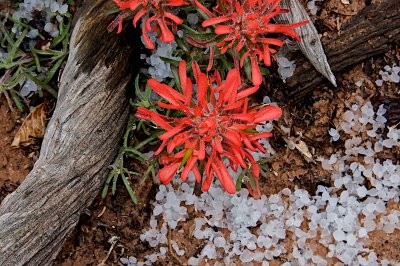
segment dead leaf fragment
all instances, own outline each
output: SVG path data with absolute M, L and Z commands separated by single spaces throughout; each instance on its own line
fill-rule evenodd
M 45 104 L 43 103 L 33 109 L 29 115 L 26 118 L 16 134 L 13 141 L 11 145 L 12 147 L 27 146 L 31 145 L 36 138 L 43 138 L 45 132 L 46 126 L 46 119 Z
M 295 147 L 292 149 L 296 148 L 303 156 L 306 161 L 310 163 L 315 163 L 315 162 L 312 155 L 309 150 L 307 145 L 304 141 L 300 140 L 296 142 L 293 138 L 282 137 L 289 146 L 290 147 Z

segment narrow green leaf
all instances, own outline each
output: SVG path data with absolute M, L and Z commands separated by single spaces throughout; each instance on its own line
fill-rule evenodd
M 26 27 L 24 30 L 18 38 L 16 42 L 14 44 L 8 54 L 8 59 L 7 61 L 11 63 L 14 59 L 16 53 L 24 38 L 25 38 L 28 31 L 28 30 Z
M 246 171 L 244 170 L 243 169 L 239 176 L 236 182 L 236 191 L 240 191 L 244 176 L 245 176 Z
M 64 56 L 60 58 L 52 67 L 49 72 L 49 73 L 46 78 L 43 82 L 47 84 L 47 83 L 51 81 L 51 80 L 54 76 L 55 74 L 58 70 L 63 62 L 64 62 L 65 56 Z
M 127 190 L 131 198 L 135 205 L 137 205 L 138 202 L 134 192 L 131 187 L 128 181 L 123 173 L 121 173 L 121 176 Z
M 16 106 L 20 112 L 23 112 L 24 108 L 22 103 L 21 102 L 19 97 L 16 93 L 15 90 L 9 90 L 11 96 Z

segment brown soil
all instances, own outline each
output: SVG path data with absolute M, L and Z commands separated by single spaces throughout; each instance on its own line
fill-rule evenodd
M 371 100 L 375 107 L 387 99 L 400 99 L 400 88 L 392 83 L 378 89 L 373 82 L 379 78 L 378 72 L 385 65 L 400 61 L 400 48 L 394 47 L 384 57 L 375 59 L 356 66 L 337 76 L 340 90 L 329 87 L 317 90 L 303 102 L 292 106 L 285 106 L 286 100 L 279 91 L 284 85 L 276 74 L 272 74 L 270 80 L 272 85 L 267 89 L 267 93 L 283 107 L 285 112 L 277 127 L 284 126 L 290 129 L 289 136 L 275 129 L 271 143 L 278 154 L 263 166 L 269 170 L 268 179 L 262 180 L 263 192 L 268 195 L 279 191 L 287 187 L 292 188 L 296 186 L 305 189 L 312 195 L 319 184 L 329 185 L 329 173 L 322 169 L 319 163 L 310 162 L 297 150 L 290 150 L 283 139 L 284 136 L 304 141 L 315 160 L 317 156 L 325 156 L 334 152 L 344 143 L 331 144 L 328 129 L 334 126 L 346 106 L 346 102 L 354 100 L 352 93 Z M 140 186 L 133 184 L 139 203 L 136 207 L 122 185 L 118 184 L 116 196 L 108 196 L 105 201 L 98 197 L 87 212 L 82 215 L 79 223 L 65 244 L 54 265 L 97 265 L 103 262 L 107 265 L 121 265 L 119 261 L 121 257 L 134 256 L 142 260 L 145 255 L 155 252 L 147 243 L 140 241 L 139 237 L 143 230 L 148 228 L 157 186 L 150 179 Z M 21 122 L 21 116 L 9 111 L 7 103 L 2 95 L 0 97 L 0 201 L 9 193 L 13 191 L 28 173 L 37 157 L 37 148 L 14 149 L 10 147 L 13 137 Z M 320 31 L 337 32 L 342 24 L 348 21 L 365 6 L 367 1 L 355 0 L 346 5 L 336 0 L 321 2 L 316 3 L 322 6 L 322 10 L 315 19 Z M 196 213 L 192 209 L 187 220 L 170 233 L 170 237 L 186 250 L 186 258 L 179 258 L 184 264 L 188 257 L 197 255 L 204 247 L 205 243 L 190 236 Z M 392 235 L 377 230 L 370 235 L 371 241 L 370 245 L 380 257 L 400 261 L 400 231 L 396 230 Z M 169 255 L 165 261 L 159 262 L 155 265 L 176 265 L 181 263 Z M 111 245 L 108 240 L 115 235 L 119 240 L 108 256 Z M 310 243 L 322 255 L 328 251 L 317 243 Z M 278 265 L 286 260 L 283 255 L 270 265 Z M 286 249 L 291 250 L 291 239 L 289 236 L 285 243 Z M 359 89 L 354 83 L 364 78 L 364 84 Z M 387 156 L 394 159 L 400 155 L 395 151 Z
M 17 110 L 14 112 L 10 111 L 5 97 L 1 94 L 0 99 L 0 146 L 0 202 L 9 193 L 16 189 L 16 188 L 24 179 L 29 172 L 33 165 L 36 154 L 30 150 L 25 150 L 12 148 L 11 145 L 15 134 L 22 122 L 20 115 Z

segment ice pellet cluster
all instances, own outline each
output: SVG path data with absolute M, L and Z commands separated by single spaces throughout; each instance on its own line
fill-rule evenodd
M 173 53 L 177 47 L 177 45 L 175 41 L 168 43 L 166 43 L 156 38 L 157 34 L 150 32 L 149 35 L 151 42 L 155 43 L 156 47 L 151 56 L 147 57 L 146 55 L 142 54 L 140 59 L 145 59 L 147 64 L 151 67 L 148 68 L 148 74 L 153 78 L 161 82 L 165 79 L 174 77 L 172 72 L 170 64 L 162 59 L 163 58 L 179 61 L 182 58 L 173 56 Z M 141 37 L 143 44 L 144 42 L 143 37 Z
M 149 242 L 150 246 L 159 248 L 160 252 L 151 254 L 155 257 L 163 257 L 165 253 L 167 226 L 174 229 L 188 218 L 187 207 L 193 205 L 198 216 L 190 233 L 192 238 L 201 239 L 208 242 L 198 255 L 188 259 L 188 265 L 198 265 L 206 259 L 229 265 L 260 262 L 264 265 L 282 255 L 288 260 L 282 265 L 370 265 L 399 265 L 400 261 L 379 260 L 376 253 L 368 247 L 369 233 L 379 229 L 388 234 L 400 229 L 399 211 L 387 206 L 388 201 L 398 205 L 400 192 L 400 165 L 396 162 L 380 159 L 379 155 L 387 149 L 400 146 L 400 130 L 395 128 L 386 129 L 383 105 L 375 112 L 370 101 L 363 104 L 355 104 L 342 115 L 339 129 L 330 130 L 330 135 L 337 140 L 341 138 L 345 143 L 345 149 L 320 160 L 323 168 L 331 173 L 333 187 L 319 186 L 314 196 L 305 191 L 297 188 L 293 191 L 287 188 L 274 195 L 263 196 L 259 201 L 249 197 L 247 189 L 243 189 L 235 195 L 227 195 L 218 184 L 214 184 L 207 193 L 203 193 L 200 197 L 193 195 L 193 184 L 183 183 L 175 190 L 172 185 L 160 185 L 150 223 L 151 229 L 141 234 L 141 240 Z M 174 252 L 179 256 L 185 256 L 185 247 L 174 241 L 173 246 Z M 320 245 L 328 249 L 328 254 L 318 252 L 315 245 Z M 148 257 L 145 262 L 136 265 L 152 265 Z M 293 245 L 288 249 L 287 241 Z
M 296 67 L 295 61 L 289 61 L 286 57 L 276 56 L 276 58 L 278 65 L 278 72 L 285 83 L 286 79 L 292 76 Z
M 51 37 L 56 37 L 59 35 L 58 24 L 54 22 L 54 16 L 59 23 L 62 19 L 61 15 L 65 15 L 68 11 L 68 5 L 59 0 L 24 0 L 24 2 L 19 4 L 19 9 L 13 14 L 13 18 L 18 20 L 24 18 L 29 21 L 33 19 L 35 12 L 40 12 L 45 20 L 44 30 L 49 33 Z M 28 37 L 33 39 L 37 37 L 39 33 L 38 29 L 33 29 L 28 33 Z M 18 25 L 16 25 L 13 29 L 14 32 L 19 32 Z
M 318 10 L 318 7 L 316 6 L 316 2 L 315 0 L 311 0 L 307 2 L 307 7 L 310 12 L 312 15 L 316 15 Z
M 375 81 L 375 82 L 377 86 L 382 86 L 383 84 L 383 82 L 389 81 L 391 82 L 398 83 L 400 82 L 400 78 L 399 74 L 400 70 L 400 66 L 397 66 L 395 63 L 393 66 L 387 65 L 384 68 L 384 70 L 379 71 L 379 73 L 381 77 L 382 78 Z

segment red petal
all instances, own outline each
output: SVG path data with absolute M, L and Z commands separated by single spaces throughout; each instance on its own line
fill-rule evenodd
M 167 144 L 167 140 L 163 141 L 159 148 L 155 151 L 155 155 L 156 155 L 160 154 L 166 145 Z
M 174 36 L 171 31 L 170 31 L 166 25 L 164 20 L 162 19 L 157 19 L 158 26 L 160 27 L 161 35 L 160 39 L 162 39 L 162 41 L 166 42 L 166 43 L 174 41 Z
M 164 16 L 172 20 L 175 24 L 179 25 L 183 23 L 183 20 L 176 16 L 171 13 L 168 12 L 164 12 Z
M 187 5 L 190 3 L 180 0 L 169 0 L 168 2 L 168 6 L 178 6 Z
M 224 153 L 224 152 L 221 141 L 219 138 L 216 138 L 215 141 L 215 147 L 218 153 Z
M 207 9 L 207 8 L 202 5 L 199 1 L 195 0 L 194 2 L 196 7 L 197 7 L 202 11 L 209 17 L 211 18 L 215 16 Z
M 212 70 L 215 54 L 215 47 L 213 46 L 210 47 L 210 52 L 208 65 L 206 71 L 207 72 L 211 71 L 211 68 Z
M 198 183 L 202 182 L 201 181 L 201 176 L 199 171 L 195 165 L 192 169 L 193 172 L 195 176 L 197 184 Z
M 168 86 L 161 83 L 154 79 L 150 79 L 149 81 L 148 79 L 148 85 L 158 94 L 165 99 L 171 103 L 175 105 L 179 104 L 178 100 L 184 102 L 184 96 L 175 90 Z
M 231 18 L 230 16 L 226 15 L 227 16 L 223 16 L 211 18 L 204 21 L 203 20 L 202 27 L 206 27 L 217 24 L 230 20 Z
M 152 121 L 162 128 L 166 130 L 170 130 L 173 128 L 170 124 L 169 118 L 167 117 L 154 112 L 146 109 L 142 107 L 138 107 L 137 112 L 135 115 L 137 117 L 141 119 L 148 120 Z
M 207 76 L 203 73 L 200 73 L 198 79 L 198 104 L 204 108 L 207 109 L 207 98 L 206 100 L 208 85 L 208 80 Z
M 199 76 L 201 72 L 200 68 L 197 62 L 196 61 L 192 61 L 192 71 L 193 71 L 196 82 L 198 82 Z
M 148 8 L 144 8 L 140 10 L 139 10 L 135 16 L 134 15 L 133 24 L 136 29 L 136 27 L 137 21 L 145 14 L 150 10 Z
M 184 182 L 187 179 L 188 175 L 195 165 L 196 161 L 197 163 L 197 158 L 195 156 L 191 156 L 187 162 L 185 167 L 183 171 L 182 172 L 181 177 Z
M 183 92 L 186 93 L 187 86 L 186 82 L 187 80 L 186 67 L 186 63 L 183 59 L 182 61 L 180 61 L 178 69 L 179 71 L 179 77 L 182 89 Z
M 264 132 L 260 133 L 249 136 L 249 140 L 252 141 L 264 138 L 268 138 L 272 136 L 272 133 L 268 132 Z
M 180 162 L 178 162 L 166 166 L 162 169 L 160 170 L 158 174 L 160 181 L 164 184 L 169 184 L 172 179 L 176 173 L 180 165 Z
M 185 129 L 186 125 L 183 125 L 181 124 L 163 134 L 158 137 L 161 140 L 167 140 L 180 132 L 184 129 Z
M 225 190 L 230 194 L 235 194 L 236 192 L 236 187 L 226 167 L 220 158 L 217 157 L 216 160 L 216 164 L 213 163 L 212 165 L 214 166 L 213 169 L 216 172 L 217 176 Z
M 202 191 L 207 192 L 209 189 L 211 185 L 212 181 L 212 173 L 211 173 L 207 175 L 206 173 L 206 177 L 203 182 L 202 187 Z
M 253 84 L 257 86 L 261 84 L 262 82 L 262 77 L 258 64 L 256 56 L 252 56 L 250 57 L 251 61 L 252 75 L 252 80 Z
M 146 30 L 145 24 L 146 25 L 145 21 L 143 21 L 142 24 L 142 33 L 143 39 L 145 44 L 148 49 L 155 49 L 155 47 L 153 43 L 151 41 Z
M 252 87 L 248 89 L 242 91 L 238 93 L 237 99 L 241 99 L 245 98 L 254 93 L 259 89 L 259 86 L 255 86 L 253 87 Z
M 215 28 L 214 32 L 218 35 L 228 34 L 232 32 L 232 30 L 233 30 L 231 26 L 221 25 L 219 25 Z
M 205 158 L 205 142 L 202 140 L 200 140 L 199 147 L 199 152 L 198 159 L 200 160 L 204 160 Z
M 282 111 L 280 107 L 270 105 L 265 107 L 260 110 L 255 114 L 255 118 L 254 123 L 262 123 L 271 120 L 279 118 L 282 114 Z

